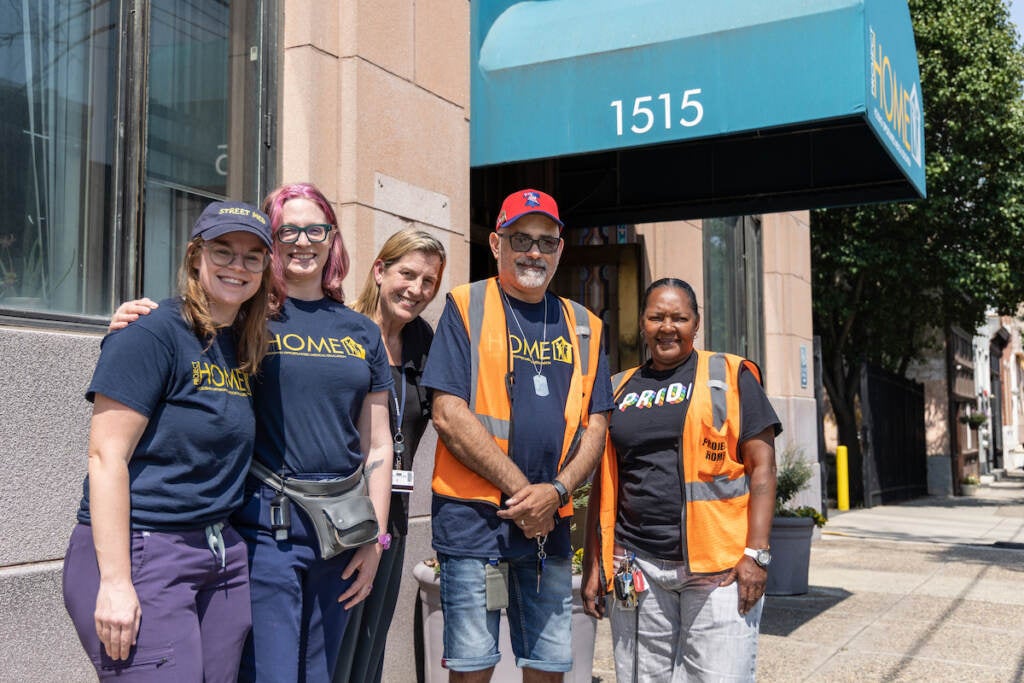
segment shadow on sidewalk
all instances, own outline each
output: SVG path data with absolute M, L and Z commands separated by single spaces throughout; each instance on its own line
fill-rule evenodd
M 1001 542 L 985 545 L 980 544 L 970 545 L 938 545 L 926 553 L 936 560 L 953 566 L 990 565 L 1005 571 L 1024 575 L 1024 544 Z
M 807 594 L 792 596 L 766 596 L 759 633 L 769 635 L 788 636 L 804 624 L 837 607 L 853 594 L 840 588 L 811 586 Z

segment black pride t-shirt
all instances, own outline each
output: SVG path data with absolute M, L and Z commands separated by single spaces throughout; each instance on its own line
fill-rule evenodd
M 674 369 L 658 371 L 646 364 L 629 379 L 617 396 L 617 405 L 611 416 L 609 431 L 617 454 L 619 478 L 619 503 L 615 529 L 616 541 L 624 546 L 663 559 L 681 561 L 685 559 L 684 546 L 683 465 L 679 450 L 684 422 L 694 387 L 698 353 L 692 352 L 686 360 Z M 781 424 L 759 381 L 744 367 L 740 372 L 739 385 L 741 403 L 740 444 L 769 427 L 773 427 L 776 435 L 781 432 Z
M 242 502 L 245 475 L 249 467 L 255 431 L 250 376 L 239 370 L 235 350 L 235 336 L 230 328 L 220 329 L 211 346 L 200 340 L 181 316 L 181 299 L 163 300 L 158 308 L 122 330 L 107 335 L 101 343 L 101 354 L 86 396 L 91 402 L 97 393 L 119 402 L 147 417 L 149 421 L 128 463 L 132 526 L 136 529 L 166 531 L 198 528 L 226 519 Z M 90 524 L 89 483 L 86 476 L 78 520 Z

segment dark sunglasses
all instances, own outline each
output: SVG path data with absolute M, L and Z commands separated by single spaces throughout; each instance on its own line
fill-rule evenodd
M 523 253 L 531 251 L 535 243 L 540 253 L 547 254 L 555 253 L 561 241 L 558 237 L 545 236 L 535 239 L 524 233 L 516 232 L 518 233 L 506 234 L 499 233 L 499 237 L 507 238 L 513 251 Z

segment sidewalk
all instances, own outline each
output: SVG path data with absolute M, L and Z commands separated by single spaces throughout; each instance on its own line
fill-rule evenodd
M 984 681 L 1001 682 L 1024 681 L 1024 474 L 1018 470 L 1007 479 L 980 488 L 978 497 L 939 498 L 928 497 L 900 504 L 844 512 L 830 511 L 830 521 L 812 547 L 808 595 L 767 597 L 759 647 L 758 680 L 765 682 L 818 681 Z M 600 622 L 593 676 L 604 683 L 615 681 L 607 620 Z

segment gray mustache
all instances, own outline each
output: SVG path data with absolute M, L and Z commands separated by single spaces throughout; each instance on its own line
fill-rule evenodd
M 541 259 L 521 258 L 516 260 L 516 265 L 527 267 L 530 267 L 542 269 L 546 271 L 547 265 L 545 261 Z

